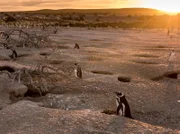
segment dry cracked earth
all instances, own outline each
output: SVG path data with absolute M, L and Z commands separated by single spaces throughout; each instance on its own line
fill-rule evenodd
M 10 65 L 17 68 L 26 67 L 30 67 L 42 61 L 44 54 L 50 54 L 44 62 L 47 64 L 60 69 L 65 75 L 60 74 L 56 75 L 55 85 L 49 87 L 49 92 L 41 96 L 28 95 L 18 100 L 9 100 L 12 104 L 5 105 L 0 112 L 0 133 L 5 134 L 57 134 L 73 134 L 77 133 L 80 134 L 84 133 L 89 134 L 123 134 L 128 133 L 137 134 L 142 133 L 146 134 L 157 133 L 165 133 L 176 134 L 180 133 L 180 79 L 178 79 L 178 73 L 180 73 L 180 33 L 172 30 L 171 35 L 167 35 L 167 31 L 154 29 L 150 30 L 131 29 L 129 30 L 106 28 L 91 29 L 87 28 L 66 28 L 58 27 L 58 34 L 52 34 L 50 28 L 44 31 L 50 34 L 49 38 L 57 44 L 56 49 L 48 47 L 46 48 L 17 48 L 17 54 L 26 54 L 26 56 L 17 58 L 16 60 L 11 60 L 8 56 L 10 52 L 7 50 L 0 50 L 0 65 Z M 115 96 L 114 91 L 120 91 L 124 93 L 129 103 L 134 120 L 112 114 L 106 114 L 101 112 L 110 110 L 115 111 L 116 109 Z M 175 49 L 176 55 L 175 63 L 170 73 L 168 71 L 168 57 L 171 49 Z M 75 78 L 73 71 L 74 63 L 79 63 L 82 69 L 83 75 L 82 79 Z M 74 43 L 79 43 L 80 49 L 74 49 Z M 28 31 L 39 31 L 41 29 L 33 28 Z M 0 27 L 2 32 L 5 28 Z M 7 87 L 3 85 L 1 88 Z

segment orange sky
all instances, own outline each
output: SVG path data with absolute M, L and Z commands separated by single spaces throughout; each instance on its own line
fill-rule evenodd
M 180 0 L 1 0 L 0 3 L 0 11 L 6 11 L 29 10 L 48 9 L 55 9 L 74 8 L 78 9 L 95 8 L 115 8 L 134 7 L 144 7 L 160 9 L 167 11 L 180 11 Z

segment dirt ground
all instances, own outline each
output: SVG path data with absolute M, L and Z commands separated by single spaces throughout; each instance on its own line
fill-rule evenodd
M 148 30 L 135 29 L 127 30 L 107 28 L 99 28 L 97 29 L 58 27 L 58 34 L 51 34 L 52 29 L 47 29 L 43 32 L 49 33 L 50 37 L 49 38 L 58 45 L 57 49 L 50 55 L 46 61 L 46 63 L 60 69 L 67 75 L 65 76 L 58 75 L 57 77 L 56 86 L 50 88 L 50 93 L 40 97 L 25 97 L 24 100 L 31 100 L 37 102 L 42 102 L 45 107 L 56 109 L 71 110 L 84 110 L 89 109 L 98 111 L 109 110 L 116 110 L 115 96 L 114 91 L 120 91 L 124 93 L 131 107 L 132 116 L 137 120 L 154 125 L 162 126 L 168 128 L 180 130 L 180 103 L 177 101 L 180 100 L 180 78 L 173 79 L 166 77 L 162 77 L 158 80 L 153 80 L 156 76 L 161 76 L 168 71 L 168 58 L 171 50 L 174 49 L 176 53 L 176 57 L 174 65 L 172 69 L 176 72 L 180 71 L 180 33 L 174 30 L 171 35 L 167 35 L 167 31 L 158 29 Z M 17 48 L 17 53 L 28 53 L 27 57 L 20 57 L 14 61 L 7 59 L 0 61 L 1 65 L 8 64 L 13 64 L 21 66 L 32 66 L 42 61 L 43 57 L 40 53 L 51 53 L 54 48 Z M 74 63 L 79 63 L 82 69 L 83 75 L 82 80 L 75 78 L 73 71 Z M 124 82 L 117 78 L 125 78 L 129 78 L 129 82 Z M 79 43 L 80 49 L 73 49 L 75 43 Z M 2 49 L 1 51 L 0 58 L 5 53 Z M 40 31 L 40 29 L 31 29 L 31 31 Z M 0 27 L 1 31 L 3 31 L 4 27 Z

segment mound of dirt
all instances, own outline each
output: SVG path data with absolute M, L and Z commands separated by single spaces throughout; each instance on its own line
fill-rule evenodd
M 104 114 L 99 111 L 85 110 L 73 110 L 75 111 L 61 110 L 53 109 L 41 107 L 37 104 L 30 101 L 20 101 L 8 107 L 7 107 L 0 111 L 0 117 L 1 115 L 0 124 L 0 133 L 4 134 L 11 133 L 15 134 L 22 133 L 28 134 L 41 133 L 46 134 L 50 133 L 57 134 L 72 134 L 79 133 L 77 134 L 88 133 L 96 133 L 100 134 L 101 133 L 105 134 L 124 133 L 122 134 L 131 133 L 169 133 L 176 134 L 180 133 L 180 131 L 168 129 L 147 124 L 139 121 L 133 120 L 118 116 L 112 115 L 108 115 Z
M 20 83 L 16 82 L 13 82 L 12 84 L 11 80 L 4 76 L 5 77 L 1 76 L 0 79 L 0 108 L 2 108 L 8 105 L 9 104 L 11 104 L 10 96 L 13 94 L 15 96 L 23 96 L 27 91 L 28 90 L 26 86 Z

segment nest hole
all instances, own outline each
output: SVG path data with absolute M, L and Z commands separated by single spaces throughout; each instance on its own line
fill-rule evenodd
M 57 46 L 58 49 L 69 49 L 69 47 L 67 46 Z
M 7 71 L 11 73 L 15 72 L 15 68 L 10 66 L 0 66 L 0 71 Z
M 40 94 L 39 92 L 31 91 L 33 90 L 29 90 L 25 93 L 24 97 L 39 97 L 44 96 L 48 93 L 42 93 Z
M 43 56 L 49 56 L 51 54 L 48 52 L 41 52 L 40 55 Z
M 178 73 L 174 72 L 170 73 L 163 74 L 165 75 L 163 76 L 173 79 L 178 79 Z
M 30 56 L 30 54 L 19 54 L 18 57 L 26 57 Z
M 131 80 L 131 78 L 126 76 L 118 76 L 118 81 L 123 82 L 130 82 Z
M 179 79 L 179 75 L 180 73 L 178 72 L 167 72 L 159 76 L 157 76 L 153 78 L 151 78 L 151 80 L 156 81 L 158 81 L 166 77 L 166 78 L 175 79 Z
M 109 75 L 113 75 L 113 73 L 108 71 L 91 71 L 92 73 L 97 74 Z
M 102 113 L 109 115 L 116 115 L 116 111 L 114 110 L 110 110 L 106 109 L 101 112 Z
M 61 64 L 65 61 L 63 60 L 53 60 L 49 62 L 51 63 L 50 64 L 56 65 Z

